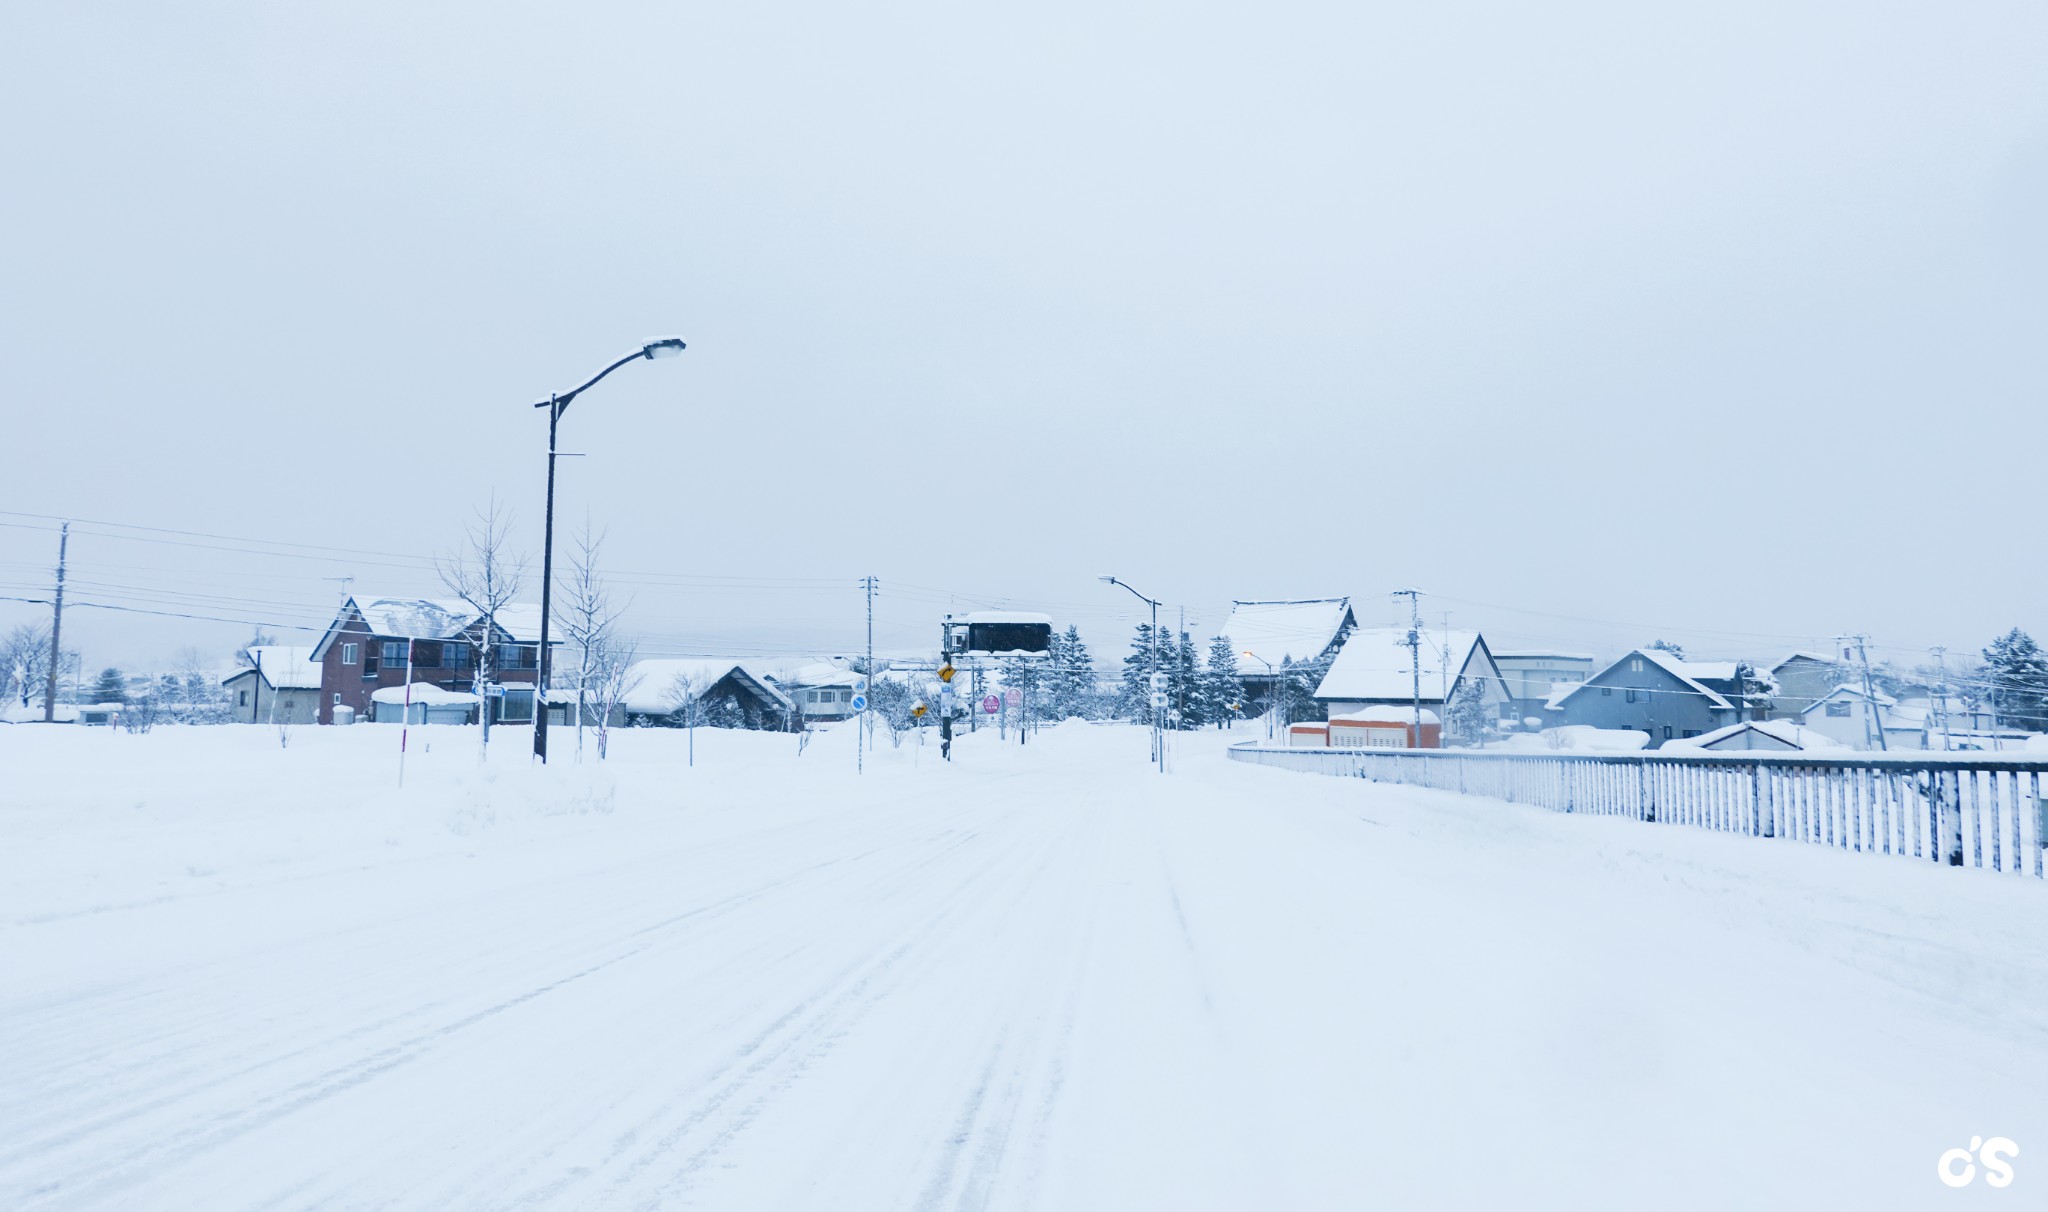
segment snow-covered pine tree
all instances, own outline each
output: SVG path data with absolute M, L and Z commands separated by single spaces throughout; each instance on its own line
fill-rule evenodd
M 1667 652 L 1681 661 L 1685 659 L 1685 650 L 1677 643 L 1659 638 L 1648 645 L 1651 650 Z
M 1095 709 L 1096 679 L 1091 656 L 1076 627 L 1071 624 L 1059 641 L 1055 680 L 1055 692 L 1060 714 L 1053 718 L 1061 719 L 1085 715 Z
M 1196 649 L 1189 634 L 1184 631 L 1172 638 L 1172 658 L 1168 666 L 1169 678 L 1169 724 L 1177 714 L 1179 727 L 1183 729 L 1198 727 L 1208 719 L 1209 707 L 1205 698 L 1203 682 L 1199 675 Z
M 91 693 L 91 701 L 95 704 L 122 703 L 126 700 L 126 678 L 119 669 L 110 667 L 103 670 L 98 677 Z
M 1152 717 L 1150 702 L 1149 677 L 1154 668 L 1153 634 L 1149 623 L 1139 623 L 1135 629 L 1131 652 L 1124 658 L 1115 713 L 1118 717 L 1148 723 Z M 1171 655 L 1163 634 L 1156 658 L 1162 672 L 1171 670 Z
M 1237 662 L 1237 650 L 1228 635 L 1217 635 L 1210 641 L 1204 673 L 1205 699 L 1211 711 L 1209 721 L 1223 727 L 1243 715 L 1245 689 Z
M 1997 720 L 2036 732 L 2048 727 L 2048 658 L 2026 632 L 2016 627 L 1983 650 L 1992 693 L 1995 697 Z
M 1460 677 L 1453 689 L 1445 723 L 1451 736 L 1464 743 L 1476 745 L 1485 739 L 1490 720 L 1484 693 L 1484 681 L 1471 677 Z

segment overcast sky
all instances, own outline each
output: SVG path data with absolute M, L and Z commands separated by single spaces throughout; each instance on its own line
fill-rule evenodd
M 0 595 L 39 596 L 56 543 L 38 514 L 187 532 L 178 536 L 80 524 L 72 547 L 78 599 L 238 621 L 222 624 L 80 609 L 65 624 L 89 663 L 147 663 L 190 643 L 225 650 L 253 619 L 317 626 L 343 588 L 424 593 L 471 510 L 495 493 L 538 552 L 545 421 L 529 406 L 654 334 L 688 339 L 682 358 L 625 367 L 565 417 L 561 514 L 605 526 L 651 652 L 768 652 L 849 645 L 861 632 L 860 575 L 881 577 L 880 646 L 927 645 L 947 604 L 1044 608 L 1114 651 L 1136 605 L 1094 577 L 1114 571 L 1213 629 L 1232 599 L 1354 594 L 1365 622 L 1390 621 L 1397 587 L 1509 648 L 1544 642 L 1607 652 L 1669 634 L 1702 651 L 1759 657 L 1860 629 L 1902 658 L 1933 642 L 1973 648 L 2015 623 L 2048 634 L 2040 531 L 2048 311 L 2048 5 L 2003 3 L 885 5 L 377 4 L 12 4 L 3 13 L 0 353 L 8 384 L 0 514 Z M 0 602 L 0 625 L 36 619 L 39 607 Z

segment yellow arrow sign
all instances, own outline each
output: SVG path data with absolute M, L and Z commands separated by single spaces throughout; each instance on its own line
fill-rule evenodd
M 942 666 L 938 671 L 938 676 L 942 682 L 950 683 L 956 672 L 955 668 L 949 663 Z

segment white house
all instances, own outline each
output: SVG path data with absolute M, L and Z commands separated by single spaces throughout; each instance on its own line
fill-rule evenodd
M 1283 664 L 1311 662 L 1333 653 L 1357 627 L 1347 596 L 1337 598 L 1264 601 L 1234 601 L 1222 632 L 1241 655 L 1239 671 L 1248 699 L 1261 712 L 1270 700 L 1278 670 Z
M 1882 729 L 1884 748 L 1892 751 L 1927 749 L 1926 720 L 1924 714 L 1895 715 L 1896 700 L 1881 692 L 1877 692 L 1875 710 L 1860 685 L 1844 684 L 1836 686 L 1801 710 L 1798 721 L 1803 727 L 1832 738 L 1836 744 L 1857 749 L 1877 749 L 1877 729 Z
M 817 723 L 844 720 L 856 714 L 852 701 L 865 679 L 860 673 L 828 663 L 818 662 L 804 665 L 774 679 L 777 686 L 795 705 L 807 722 Z
M 1410 650 L 1407 628 L 1358 629 L 1348 636 L 1313 697 L 1325 705 L 1328 718 L 1351 715 L 1375 706 L 1420 705 L 1442 717 L 1449 716 L 1445 706 L 1463 678 L 1476 681 L 1489 719 L 1497 718 L 1501 707 L 1509 701 L 1506 684 L 1481 634 L 1473 631 L 1421 630 L 1419 647 Z
M 1831 736 L 1786 720 L 1746 720 L 1705 733 L 1697 737 L 1673 740 L 1662 747 L 1665 752 L 1693 749 L 1720 752 L 1783 752 L 1836 749 L 1843 746 Z
M 313 648 L 263 644 L 245 649 L 252 664 L 221 681 L 229 696 L 229 718 L 240 723 L 317 724 L 321 697 L 322 664 L 312 659 Z

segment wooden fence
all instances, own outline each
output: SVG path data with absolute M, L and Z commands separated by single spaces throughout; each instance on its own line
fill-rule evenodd
M 2043 778 L 2048 762 L 2000 759 L 1988 754 L 1820 758 L 1796 754 L 1582 755 L 1437 751 L 1379 752 L 1272 748 L 1253 743 L 1230 748 L 1234 760 L 1293 770 L 1433 788 L 1569 812 L 1612 815 L 2028 875 L 2043 877 L 2044 814 Z

